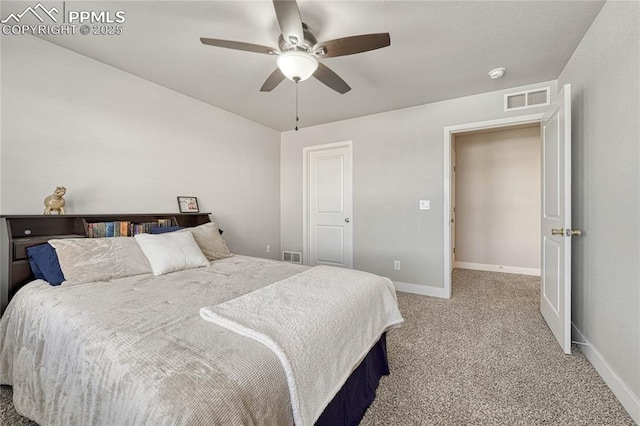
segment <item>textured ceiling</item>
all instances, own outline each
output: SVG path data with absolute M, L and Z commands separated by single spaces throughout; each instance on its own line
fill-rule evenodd
M 341 96 L 312 78 L 300 84 L 300 127 L 308 126 L 521 85 L 556 79 L 603 5 L 600 1 L 317 1 L 300 0 L 298 4 L 304 21 L 320 41 L 367 33 L 390 32 L 391 47 L 350 56 L 322 59 L 323 63 L 339 74 L 353 89 Z M 294 128 L 295 84 L 286 80 L 270 93 L 261 93 L 258 88 L 275 68 L 275 57 L 202 45 L 198 37 L 229 39 L 276 47 L 279 31 L 271 1 L 137 1 L 133 2 L 67 2 L 66 7 L 78 10 L 125 10 L 126 16 L 122 36 L 44 36 L 51 42 L 179 92 L 281 131 Z M 505 78 L 495 81 L 488 78 L 487 71 L 498 66 L 508 67 Z M 25 3 L 2 2 L 2 15 L 24 9 Z

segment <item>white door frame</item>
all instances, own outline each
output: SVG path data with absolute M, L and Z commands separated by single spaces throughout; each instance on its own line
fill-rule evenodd
M 443 203 L 444 209 L 444 295 L 447 299 L 451 297 L 451 249 L 452 245 L 450 224 L 451 214 L 451 161 L 452 137 L 455 133 L 504 127 L 522 124 L 536 123 L 540 123 L 544 117 L 544 113 L 534 114 L 510 117 L 486 121 L 462 124 L 444 127 L 444 199 Z
M 340 148 L 348 148 L 351 152 L 351 162 L 350 166 L 353 174 L 353 141 L 343 141 L 345 142 L 340 142 L 304 147 L 303 150 L 303 219 L 303 264 L 309 265 L 309 210 L 308 208 L 309 204 L 308 200 L 309 188 L 309 159 L 311 152 Z M 353 224 L 353 210 L 350 219 Z M 352 192 L 352 207 L 353 205 L 353 190 Z

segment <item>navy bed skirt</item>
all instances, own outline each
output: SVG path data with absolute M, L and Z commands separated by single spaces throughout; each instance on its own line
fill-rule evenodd
M 360 364 L 353 372 L 339 391 L 325 409 L 317 421 L 316 426 L 337 426 L 358 425 L 363 417 L 367 409 L 374 400 L 379 382 L 382 376 L 389 375 L 386 342 L 386 332 L 372 348 Z

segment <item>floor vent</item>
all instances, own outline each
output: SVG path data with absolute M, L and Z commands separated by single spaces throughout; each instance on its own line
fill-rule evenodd
M 299 252 L 283 251 L 283 261 L 288 262 L 299 264 L 302 264 L 302 253 Z
M 504 110 L 507 111 L 535 107 L 550 104 L 550 87 L 534 89 L 532 90 L 514 93 L 504 95 Z

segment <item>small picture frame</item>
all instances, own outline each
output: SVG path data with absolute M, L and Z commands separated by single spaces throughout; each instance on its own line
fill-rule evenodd
M 186 196 L 178 196 L 177 198 L 179 206 L 180 213 L 198 213 L 199 209 L 197 199 L 196 197 Z

